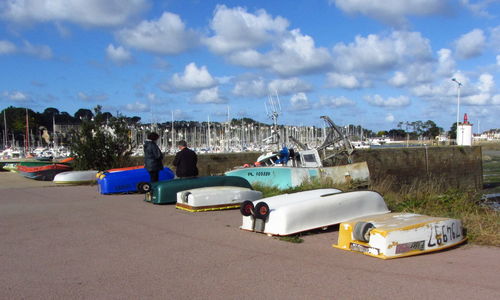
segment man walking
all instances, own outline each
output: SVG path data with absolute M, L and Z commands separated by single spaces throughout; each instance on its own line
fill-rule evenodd
M 197 156 L 195 152 L 187 147 L 187 142 L 182 140 L 177 143 L 177 145 L 180 151 L 176 154 L 173 164 L 176 168 L 176 174 L 178 178 L 185 178 L 198 176 L 197 160 Z

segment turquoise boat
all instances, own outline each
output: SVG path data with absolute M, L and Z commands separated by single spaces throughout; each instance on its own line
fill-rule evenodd
M 274 186 L 280 189 L 286 189 L 298 186 L 304 182 L 319 179 L 319 180 L 326 179 L 330 180 L 335 184 L 341 184 L 348 183 L 352 181 L 361 182 L 367 182 L 369 179 L 369 170 L 366 162 L 360 162 L 346 165 L 331 167 L 299 167 L 277 166 L 252 167 L 244 168 L 240 168 L 226 172 L 225 175 L 230 176 L 237 176 L 245 179 L 253 185 L 257 183 L 263 185 Z
M 203 177 L 199 177 L 178 179 L 167 181 L 161 181 L 153 183 L 150 183 L 151 186 L 145 197 L 145 201 L 155 204 L 173 204 L 177 202 L 177 193 L 183 191 L 198 188 L 218 186 L 227 186 L 242 187 L 252 189 L 252 187 L 246 179 L 235 176 L 205 176 Z

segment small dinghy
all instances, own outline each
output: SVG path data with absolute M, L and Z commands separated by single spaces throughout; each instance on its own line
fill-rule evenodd
M 189 190 L 197 188 L 219 186 L 223 186 L 242 187 L 252 189 L 251 185 L 246 179 L 235 176 L 203 176 L 205 177 L 200 177 L 177 179 L 169 181 L 162 181 L 149 184 L 149 183 L 144 186 L 144 190 L 150 190 L 146 194 L 145 201 L 155 204 L 173 204 L 177 202 L 177 193 L 183 191 Z
M 192 212 L 207 211 L 230 209 L 239 208 L 242 202 L 247 201 L 253 201 L 262 198 L 262 193 L 259 191 L 252 190 L 248 188 L 228 186 L 216 186 L 210 187 L 192 189 L 180 192 L 177 193 L 177 199 L 176 208 Z
M 455 246 L 466 241 L 461 221 L 456 219 L 433 217 L 423 215 L 406 213 L 389 213 L 357 218 L 341 223 L 339 231 L 338 244 L 332 246 L 336 248 L 360 253 L 384 259 L 403 257 L 441 250 Z
M 59 184 L 75 184 L 73 185 L 82 184 L 90 184 L 96 182 L 96 177 L 97 171 L 95 170 L 88 170 L 86 171 L 72 171 L 64 172 L 57 174 L 54 178 L 54 183 Z
M 34 167 L 18 165 L 17 168 L 19 174 L 27 178 L 44 181 L 52 181 L 57 174 L 62 172 L 69 171 L 72 169 L 70 166 L 62 164 L 49 164 L 51 165 L 39 166 L 32 166 Z
M 259 232 L 271 235 L 278 235 L 283 236 L 319 228 L 323 228 L 349 220 L 353 218 L 390 212 L 389 211 L 381 195 L 372 191 L 342 192 L 336 189 L 320 189 L 296 193 L 280 195 L 251 202 L 247 201 L 243 202 L 241 206 L 241 211 L 243 218 L 241 229 L 251 231 Z
M 126 193 L 141 192 L 145 192 L 144 187 L 149 187 L 150 177 L 149 172 L 143 167 L 139 168 L 130 169 L 110 172 L 105 172 L 100 174 L 97 180 L 101 194 Z M 159 180 L 164 181 L 173 179 L 175 176 L 172 170 L 166 167 L 159 172 Z
M 3 169 L 7 171 L 14 172 L 14 173 L 18 171 L 17 170 L 18 163 L 5 163 L 3 167 Z

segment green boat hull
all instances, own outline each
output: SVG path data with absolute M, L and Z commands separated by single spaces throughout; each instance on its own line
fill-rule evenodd
M 145 201 L 155 204 L 173 204 L 177 202 L 177 193 L 182 191 L 197 188 L 216 186 L 230 186 L 252 188 L 251 184 L 246 179 L 235 176 L 208 176 L 204 177 L 200 177 L 183 179 L 178 179 L 167 181 L 163 181 L 152 183 L 151 191 L 146 194 Z

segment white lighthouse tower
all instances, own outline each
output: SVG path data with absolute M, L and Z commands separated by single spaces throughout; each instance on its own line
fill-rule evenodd
M 457 145 L 462 146 L 471 146 L 472 144 L 472 124 L 469 123 L 467 114 L 465 114 L 464 117 L 464 121 L 463 123 L 459 123 L 457 127 Z

